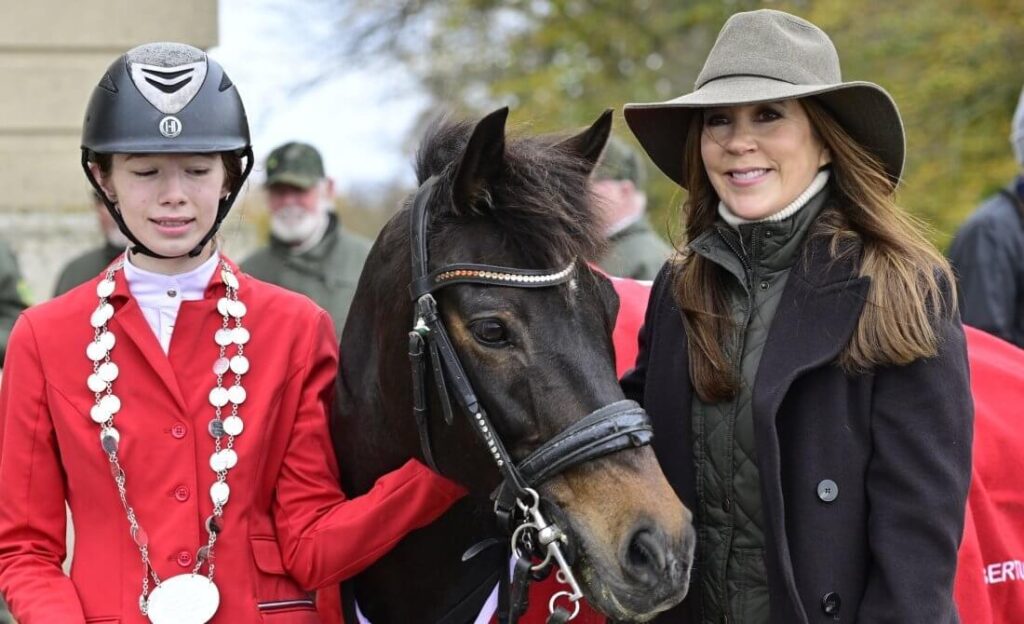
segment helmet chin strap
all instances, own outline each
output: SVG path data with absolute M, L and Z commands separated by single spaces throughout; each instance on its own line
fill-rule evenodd
M 132 244 L 131 250 L 132 254 L 140 254 L 159 259 L 175 259 L 198 256 L 217 233 L 252 170 L 254 163 L 254 159 L 251 147 L 246 147 L 241 155 L 245 160 L 245 167 L 240 179 L 228 196 L 219 202 L 217 216 L 211 228 L 193 249 L 184 254 L 170 256 L 157 253 L 145 246 L 129 229 L 115 203 L 111 201 L 92 173 L 89 167 L 88 151 L 83 148 L 81 162 L 87 178 L 100 197 L 112 218 L 120 230 Z

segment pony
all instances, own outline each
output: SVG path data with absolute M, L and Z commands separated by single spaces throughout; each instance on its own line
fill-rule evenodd
M 428 201 L 427 246 L 431 269 L 462 263 L 497 265 L 529 271 L 550 271 L 572 266 L 571 279 L 544 288 L 458 283 L 436 292 L 438 312 L 465 373 L 513 462 L 520 462 L 540 446 L 595 411 L 625 399 L 616 377 L 612 332 L 619 303 L 609 280 L 588 265 L 601 252 L 603 237 L 587 182 L 610 133 L 612 116 L 608 110 L 589 128 L 571 137 L 506 136 L 507 107 L 472 123 L 442 120 L 429 129 L 415 160 L 422 197 L 410 198 L 382 230 L 366 261 L 343 333 L 336 402 L 330 422 L 344 490 L 351 496 L 369 491 L 377 478 L 414 456 L 465 487 L 469 493 L 435 523 L 413 532 L 349 583 L 346 595 L 373 624 L 471 622 L 509 567 L 509 536 L 496 521 L 491 496 L 503 479 L 494 459 L 465 414 L 457 413 L 450 424 L 440 414 L 447 398 L 431 387 L 423 443 L 413 416 L 415 390 L 409 364 L 409 333 L 417 312 L 408 294 L 414 277 L 409 223 L 415 201 Z M 590 459 L 536 485 L 544 512 L 566 532 L 565 557 L 590 605 L 617 621 L 644 621 L 682 601 L 687 589 L 695 539 L 691 516 L 666 481 L 648 444 Z

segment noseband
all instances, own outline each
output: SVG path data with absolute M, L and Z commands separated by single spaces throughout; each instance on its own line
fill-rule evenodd
M 422 184 L 412 202 L 411 211 L 412 280 L 409 292 L 415 304 L 414 328 L 409 335 L 409 352 L 412 369 L 415 418 L 424 459 L 436 471 L 429 430 L 429 408 L 426 377 L 429 367 L 447 425 L 453 424 L 452 396 L 469 417 L 474 429 L 487 447 L 503 478 L 495 494 L 495 510 L 500 526 L 512 535 L 512 549 L 525 564 L 514 566 L 524 582 L 555 564 L 560 568 L 559 578 L 573 589 L 556 594 L 549 605 L 552 621 L 567 621 L 576 616 L 582 594 L 559 545 L 568 542 L 567 534 L 542 516 L 536 486 L 574 466 L 625 449 L 649 445 L 654 434 L 646 412 L 633 401 L 621 400 L 602 407 L 584 417 L 542 444 L 518 464 L 512 459 L 479 400 L 455 351 L 438 309 L 433 293 L 452 284 L 472 284 L 521 288 L 551 288 L 568 282 L 575 274 L 576 262 L 555 270 L 530 270 L 480 264 L 460 263 L 429 271 L 427 233 L 430 220 L 429 204 L 437 184 L 436 175 Z M 574 607 L 572 614 L 555 604 L 559 597 L 565 597 Z M 543 560 L 539 565 L 530 565 L 529 558 L 534 555 Z M 517 606 L 513 598 L 509 611 L 514 613 Z M 511 593 L 516 593 L 516 581 L 513 577 Z

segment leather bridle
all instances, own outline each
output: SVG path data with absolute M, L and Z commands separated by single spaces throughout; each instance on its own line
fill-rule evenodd
M 550 288 L 569 282 L 576 273 L 576 262 L 554 270 L 529 270 L 482 264 L 458 263 L 430 271 L 427 240 L 430 217 L 429 205 L 437 186 L 438 178 L 434 175 L 420 186 L 411 204 L 410 231 L 412 258 L 412 275 L 410 294 L 415 305 L 414 329 L 409 333 L 409 351 L 412 368 L 415 419 L 423 455 L 427 463 L 437 472 L 429 431 L 429 408 L 426 380 L 429 368 L 447 424 L 454 423 L 451 396 L 469 417 L 474 429 L 487 447 L 503 479 L 494 496 L 496 513 L 501 527 L 512 534 L 512 550 L 523 560 L 536 556 L 543 559 L 541 564 L 523 566 L 534 574 L 556 563 L 561 569 L 559 578 L 569 584 L 573 591 L 556 593 L 549 606 L 553 621 L 569 621 L 578 611 L 581 592 L 559 546 L 568 542 L 567 534 L 542 516 L 536 486 L 574 466 L 625 449 L 640 447 L 651 443 L 653 432 L 647 413 L 634 401 L 620 400 L 597 409 L 545 442 L 518 464 L 512 459 L 479 400 L 457 355 L 439 312 L 433 293 L 452 284 L 472 284 L 521 288 Z M 562 594 L 575 606 L 571 614 L 554 603 Z

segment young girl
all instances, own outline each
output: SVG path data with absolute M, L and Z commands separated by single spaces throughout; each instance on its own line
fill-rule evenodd
M 689 192 L 685 205 L 686 249 L 663 269 L 653 287 L 636 367 L 623 381 L 627 396 L 642 403 L 654 422 L 656 452 L 666 475 L 685 504 L 695 511 L 698 543 L 690 594 L 681 606 L 655 621 L 678 623 L 802 624 L 824 622 L 952 624 L 958 621 L 952 590 L 971 468 L 972 408 L 964 339 L 949 267 L 893 199 L 903 168 L 904 144 L 901 118 L 894 102 L 879 85 L 842 81 L 837 53 L 827 35 L 811 23 L 783 12 L 763 10 L 733 15 L 725 24 L 691 93 L 667 102 L 627 105 L 624 117 L 656 165 Z
M 221 67 L 199 50 L 183 44 L 149 44 L 133 49 L 115 61 L 97 85 L 87 110 L 83 135 L 83 166 L 132 246 L 101 275 L 63 296 L 24 312 L 11 335 L 0 396 L 0 589 L 20 623 L 144 622 L 167 623 L 319 622 L 310 591 L 332 586 L 371 563 L 409 531 L 435 520 L 462 491 L 413 460 L 384 477 L 369 494 L 349 501 L 341 494 L 325 416 L 332 398 L 337 359 L 336 341 L 329 316 L 307 299 L 248 277 L 217 249 L 215 235 L 252 166 L 247 120 L 238 93 Z M 60 571 L 65 554 L 65 500 L 75 522 L 75 549 L 70 579 Z

